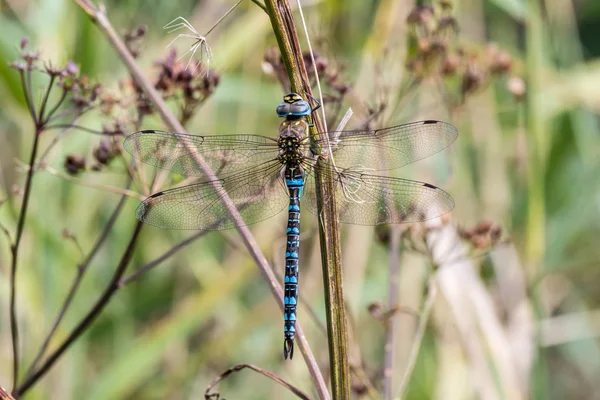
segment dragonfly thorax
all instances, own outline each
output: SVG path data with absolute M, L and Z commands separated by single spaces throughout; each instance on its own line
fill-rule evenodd
M 304 159 L 304 148 L 308 140 L 307 131 L 308 133 L 308 123 L 303 119 L 293 119 L 295 120 L 286 119 L 280 123 L 278 144 L 279 148 L 279 159 L 282 164 L 288 165 L 301 163 Z

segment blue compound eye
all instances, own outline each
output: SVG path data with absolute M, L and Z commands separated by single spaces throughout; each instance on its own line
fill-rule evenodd
M 301 101 L 291 104 L 291 111 L 293 115 L 306 115 L 310 114 L 310 109 L 311 111 L 309 104 L 305 101 Z
M 283 117 L 287 116 L 290 112 L 290 104 L 283 102 L 277 106 L 277 107 L 276 111 L 278 115 L 279 116 Z

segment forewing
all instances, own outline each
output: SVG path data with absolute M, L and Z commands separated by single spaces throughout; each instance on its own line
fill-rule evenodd
M 255 135 L 236 135 L 200 136 L 156 130 L 142 130 L 127 137 L 124 142 L 124 149 L 136 158 L 146 163 L 162 169 L 170 170 L 186 176 L 205 176 L 198 164 L 198 157 L 202 158 L 217 176 L 226 175 L 250 166 L 258 165 L 276 159 L 278 153 L 277 142 L 271 138 Z
M 360 165 L 372 170 L 391 170 L 435 154 L 449 146 L 457 137 L 458 132 L 455 127 L 450 124 L 439 121 L 429 120 L 416 122 L 375 130 L 340 131 L 321 135 L 320 144 L 325 148 L 330 142 L 337 168 L 347 168 Z M 325 135 L 329 135 L 328 141 Z
M 227 176 L 216 181 L 204 182 L 157 193 L 144 200 L 138 207 L 136 212 L 137 218 L 143 222 L 162 228 L 177 229 L 210 230 L 226 229 L 242 225 L 249 225 L 263 220 L 280 213 L 289 201 L 284 185 L 280 175 L 281 164 L 277 162 L 271 162 L 250 171 Z M 237 223 L 230 218 L 228 210 L 223 202 L 223 198 L 227 193 L 243 218 L 243 223 Z
M 450 195 L 441 189 L 431 184 L 403 179 L 365 174 L 359 172 L 345 171 L 339 174 L 331 169 L 320 169 L 327 179 L 333 179 L 335 184 L 335 202 L 338 212 L 338 220 L 343 223 L 362 225 L 372 225 L 417 222 L 425 221 L 446 214 L 454 208 L 454 202 Z M 302 204 L 311 212 L 318 216 L 314 175 L 314 171 L 311 171 L 307 180 L 305 192 L 302 199 Z M 326 203 L 332 199 L 325 199 Z

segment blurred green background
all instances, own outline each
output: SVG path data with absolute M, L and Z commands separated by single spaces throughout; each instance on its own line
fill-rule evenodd
M 448 80 L 447 92 L 464 101 L 451 103 L 440 94 L 440 78 L 424 79 L 414 87 L 417 94 L 408 104 L 383 118 L 387 124 L 422 119 L 444 119 L 459 128 L 459 140 L 445 153 L 393 173 L 437 184 L 452 194 L 457 204 L 447 229 L 471 228 L 484 220 L 502 228 L 505 241 L 479 252 L 471 242 L 464 243 L 470 256 L 460 262 L 436 255 L 428 233 L 414 229 L 413 236 L 423 238 L 433 257 L 403 250 L 399 278 L 399 305 L 409 310 L 422 310 L 428 280 L 439 288 L 405 397 L 411 399 L 524 398 L 547 399 L 600 399 L 600 312 L 596 309 L 600 302 L 600 134 L 598 114 L 600 107 L 600 3 L 596 0 L 454 0 L 452 9 L 460 30 L 452 42 L 463 61 L 482 68 L 475 89 L 463 97 L 467 72 Z M 300 354 L 291 362 L 282 360 L 282 316 L 263 278 L 234 230 L 207 234 L 119 291 L 99 318 L 24 399 L 198 399 L 212 379 L 234 364 L 249 363 L 266 368 L 314 396 L 310 377 Z M 96 172 L 89 169 L 71 181 L 41 169 L 35 175 L 18 270 L 18 311 L 23 369 L 30 365 L 60 309 L 82 257 L 77 245 L 62 234 L 66 228 L 87 255 L 121 196 L 89 184 L 123 188 L 126 175 L 121 162 Z M 0 209 L 0 222 L 14 233 L 26 161 L 32 144 L 33 126 L 25 105 L 18 72 L 6 65 L 18 58 L 20 38 L 29 37 L 29 47 L 41 50 L 41 58 L 60 66 L 72 59 L 91 80 L 115 90 L 128 73 L 105 37 L 74 2 L 66 0 L 7 0 L 0 2 L 0 199 L 17 196 Z M 416 4 L 410 1 L 321 0 L 305 5 L 308 29 L 316 49 L 352 88 L 343 106 L 353 106 L 355 122 L 364 120 L 367 108 L 381 103 L 382 92 L 391 98 L 412 76 L 406 67 L 412 55 L 407 17 Z M 210 67 L 221 76 L 219 86 L 186 126 L 191 133 L 255 133 L 275 137 L 278 120 L 273 110 L 284 93 L 278 82 L 264 71 L 264 51 L 276 45 L 267 15 L 250 1 L 244 2 L 207 37 L 215 58 Z M 368 376 L 381 394 L 385 327 L 367 311 L 368 304 L 388 301 L 390 250 L 369 227 L 344 227 L 342 233 L 346 296 L 353 333 L 353 363 Z M 138 62 L 150 77 L 156 74 L 154 62 L 167 56 L 166 44 L 175 37 L 161 28 L 177 16 L 185 16 L 200 33 L 207 31 L 234 1 L 108 1 L 104 2 L 109 20 L 119 33 L 147 25 Z M 130 198 L 87 274 L 49 349 L 59 344 L 100 295 L 109 280 L 135 225 L 136 198 Z M 327 340 L 323 330 L 322 279 L 315 217 L 302 217 L 301 295 L 315 313 L 300 305 L 299 314 L 312 348 L 327 376 Z M 5 236 L 0 236 L 0 386 L 10 389 L 12 362 L 9 320 L 10 251 Z M 281 399 L 294 397 L 262 376 L 246 371 L 226 379 L 219 390 L 228 399 Z M 192 233 L 144 227 L 129 272 L 149 262 Z M 251 227 L 254 235 L 276 272 L 283 273 L 285 214 Z M 392 385 L 397 390 L 409 360 L 418 320 L 412 313 L 397 313 Z M 64 155 L 75 152 L 88 158 L 101 137 L 73 129 L 49 153 L 48 164 L 64 174 Z M 501 74 L 487 74 L 494 52 L 491 42 L 510 56 L 510 67 Z M 89 115 L 80 124 L 99 130 L 104 121 L 100 115 Z M 448 286 L 454 277 L 472 277 L 460 280 L 464 304 Z M 159 118 L 145 118 L 142 128 L 164 128 Z M 44 76 L 33 75 L 36 96 L 47 82 Z M 58 132 L 48 131 L 41 137 L 43 151 Z M 454 264 L 472 271 L 453 274 Z M 526 95 L 519 96 L 519 79 L 523 79 Z

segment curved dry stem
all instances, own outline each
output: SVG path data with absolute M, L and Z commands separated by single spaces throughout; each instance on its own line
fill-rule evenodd
M 210 383 L 205 391 L 205 399 L 219 399 L 221 398 L 219 393 L 210 393 L 214 386 L 215 386 L 232 374 L 240 371 L 244 369 L 250 369 L 276 382 L 290 391 L 298 397 L 299 399 L 310 400 L 310 397 L 302 391 L 275 374 L 263 369 L 250 364 L 239 364 L 229 369 L 221 374 Z

